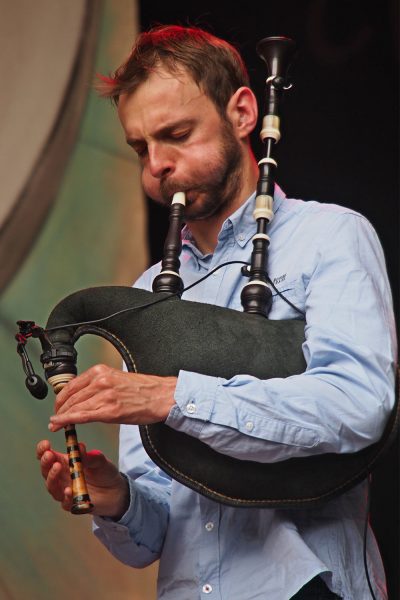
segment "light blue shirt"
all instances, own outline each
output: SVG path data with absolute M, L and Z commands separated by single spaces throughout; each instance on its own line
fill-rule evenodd
M 268 232 L 271 238 L 268 263 L 269 276 L 288 299 L 306 313 L 304 353 L 308 369 L 302 375 L 264 381 L 242 374 L 228 380 L 180 371 L 175 397 L 176 403 L 168 416 L 167 425 L 196 437 L 218 451 L 245 460 L 272 462 L 319 453 L 356 451 L 379 439 L 394 401 L 394 359 L 396 352 L 392 304 L 383 254 L 375 232 L 363 216 L 342 207 L 286 198 L 276 187 L 273 219 Z M 160 558 L 158 598 L 164 600 L 288 600 L 312 578 L 320 574 L 330 589 L 346 600 L 370 600 L 363 562 L 362 538 L 365 515 L 366 487 L 364 483 L 318 509 L 288 510 L 225 507 L 200 495 L 172 480 L 157 467 L 143 451 L 137 426 L 122 425 L 120 439 L 120 469 L 129 476 L 132 503 L 120 522 L 94 517 L 95 534 L 119 560 L 134 567 L 143 567 Z M 249 261 L 252 248 L 254 195 L 223 223 L 214 254 L 203 256 L 193 244 L 188 230 L 184 229 L 181 274 L 186 287 L 220 263 L 231 260 Z M 244 283 L 239 265 L 229 265 L 186 293 L 184 298 L 242 310 L 239 296 Z M 368 535 L 368 564 L 377 599 L 386 599 L 384 572 L 372 531 Z M 270 319 L 300 318 L 298 314 L 274 292 Z M 148 290 L 160 267 L 156 264 L 139 279 L 137 286 Z

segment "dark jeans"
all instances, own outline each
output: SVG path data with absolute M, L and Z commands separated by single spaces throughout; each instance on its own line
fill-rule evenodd
M 291 600 L 340 600 L 340 597 L 330 591 L 329 589 L 319 576 L 313 579 L 304 586 L 293 596 Z

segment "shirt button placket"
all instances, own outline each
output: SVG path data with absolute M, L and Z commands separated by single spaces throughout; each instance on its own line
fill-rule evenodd
M 200 595 L 203 599 L 207 596 L 216 600 L 221 600 L 219 585 L 220 568 L 219 545 L 219 535 L 220 507 L 206 498 L 200 497 L 200 511 L 202 526 L 201 541 L 199 545 L 199 576 L 200 582 L 199 589 Z

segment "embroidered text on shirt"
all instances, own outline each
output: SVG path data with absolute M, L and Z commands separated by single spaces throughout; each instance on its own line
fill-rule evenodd
M 286 273 L 282 275 L 273 279 L 273 282 L 276 286 L 284 281 L 285 281 L 287 273 L 286 275 Z

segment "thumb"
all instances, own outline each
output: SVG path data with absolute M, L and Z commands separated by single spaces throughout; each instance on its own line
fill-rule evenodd
M 100 451 L 95 449 L 88 451 L 87 452 L 85 444 L 79 443 L 81 455 L 82 463 L 84 467 L 92 469 L 103 469 L 108 462 L 104 454 Z

